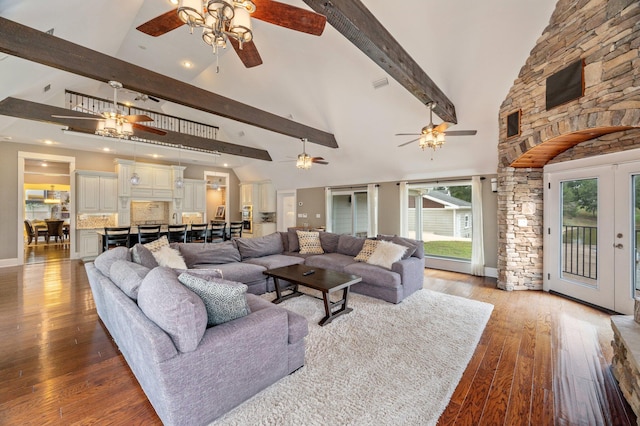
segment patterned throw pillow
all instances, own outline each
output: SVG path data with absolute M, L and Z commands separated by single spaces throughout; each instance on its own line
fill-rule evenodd
M 363 262 L 367 262 L 375 250 L 378 244 L 378 240 L 366 239 L 364 242 L 363 247 L 356 257 L 353 259 L 356 261 Z
M 391 270 L 393 264 L 401 259 L 407 248 L 391 242 L 385 241 L 379 241 L 375 250 L 369 258 L 367 263 L 383 267 Z
M 169 242 L 166 236 L 161 236 L 159 239 L 142 245 L 153 253 L 157 251 L 161 249 L 161 248 L 165 246 L 169 246 Z
M 322 248 L 319 236 L 319 232 L 307 231 L 301 231 L 297 230 L 298 239 L 300 248 L 300 254 L 323 254 L 324 252 Z
M 244 284 L 217 279 L 205 280 L 187 273 L 183 273 L 178 276 L 178 280 L 184 285 L 198 295 L 202 300 L 206 308 L 208 320 L 208 325 L 218 325 L 247 315 L 251 312 L 246 299 L 246 292 L 248 287 Z

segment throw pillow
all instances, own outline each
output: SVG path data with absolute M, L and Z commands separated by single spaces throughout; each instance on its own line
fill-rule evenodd
M 94 260 L 94 264 L 98 270 L 106 276 L 110 277 L 110 271 L 111 265 L 115 262 L 119 260 L 130 260 L 131 257 L 127 248 L 125 247 L 116 247 L 102 253 Z
M 378 244 L 377 240 L 368 239 L 364 241 L 362 250 L 358 254 L 354 259 L 356 261 L 363 262 L 367 262 L 371 256 L 374 252 Z
M 132 261 L 136 263 L 144 266 L 150 269 L 152 269 L 158 266 L 158 264 L 153 255 L 151 251 L 142 244 L 136 243 L 131 249 L 131 255 Z
M 186 273 L 178 275 L 179 281 L 199 296 L 200 296 L 206 308 L 209 325 L 218 325 L 248 315 L 250 311 L 246 298 L 246 292 L 248 287 L 244 284 L 217 279 L 205 280 Z
M 157 262 L 159 266 L 170 267 L 168 268 L 186 269 L 187 267 L 184 260 L 180 254 L 178 250 L 173 249 L 167 245 L 162 247 L 155 251 L 152 251 L 152 255 Z
M 110 274 L 111 280 L 129 297 L 134 300 L 137 300 L 139 288 L 150 269 L 142 265 L 136 263 L 123 260 L 120 260 L 113 263 L 111 267 Z
M 207 268 L 199 269 L 181 269 L 177 268 L 173 270 L 176 272 L 176 277 L 183 273 L 187 273 L 194 276 L 207 280 L 214 278 L 219 278 L 223 279 L 224 278 L 222 269 L 211 269 Z
M 169 246 L 169 242 L 166 236 L 162 235 L 158 240 L 156 240 L 142 245 L 146 248 L 149 249 L 152 253 L 159 250 L 163 247 L 165 246 Z
M 391 270 L 393 264 L 401 259 L 407 248 L 391 242 L 385 241 L 379 241 L 375 250 L 369 258 L 367 263 L 383 267 Z
M 296 231 L 298 238 L 300 250 L 300 254 L 323 254 L 324 252 L 322 248 L 321 243 L 319 236 L 319 232 L 307 231 L 300 231 Z

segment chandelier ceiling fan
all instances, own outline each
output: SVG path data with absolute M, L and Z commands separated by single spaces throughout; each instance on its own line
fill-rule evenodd
M 297 156 L 296 165 L 297 168 L 306 170 L 311 168 L 313 163 L 323 165 L 328 165 L 329 163 L 322 157 L 313 157 L 309 156 L 306 152 L 306 145 L 307 139 L 302 137 L 303 148 L 303 152 Z
M 421 133 L 397 133 L 396 136 L 420 136 L 397 146 L 402 147 L 417 141 L 422 149 L 429 148 L 435 150 L 443 146 L 445 142 L 445 135 L 450 136 L 468 136 L 477 134 L 477 130 L 469 130 L 447 131 L 450 123 L 444 122 L 435 127 L 432 116 L 433 114 L 433 110 L 436 106 L 435 102 L 431 102 L 426 105 L 429 110 L 430 121 L 428 125 L 422 128 Z
M 66 116 L 62 115 L 53 115 L 51 117 L 69 119 L 92 120 L 97 120 L 98 124 L 95 133 L 102 136 L 107 136 L 119 138 L 127 138 L 133 135 L 133 128 L 160 135 L 167 135 L 165 131 L 137 123 L 154 121 L 152 118 L 146 115 L 124 115 L 118 107 L 117 94 L 118 90 L 123 88 L 122 83 L 115 81 L 109 81 L 108 83 L 114 90 L 113 107 L 101 110 L 99 115 L 92 117 Z M 83 107 L 76 107 L 84 110 L 89 113 L 94 114 L 96 113 Z
M 317 13 L 286 4 L 271 0 L 181 0 L 177 9 L 173 9 L 151 20 L 140 25 L 136 29 L 146 34 L 156 37 L 171 31 L 185 24 L 189 26 L 190 32 L 193 33 L 194 28 L 202 28 L 202 37 L 204 42 L 212 47 L 215 55 L 219 48 L 226 48 L 227 41 L 229 41 L 245 66 L 249 68 L 262 64 L 262 60 L 253 41 L 251 18 L 257 19 L 290 29 L 318 36 L 322 34 L 326 23 L 326 16 Z

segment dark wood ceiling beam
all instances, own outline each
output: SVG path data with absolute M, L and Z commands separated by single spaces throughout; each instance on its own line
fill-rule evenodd
M 8 97 L 0 102 L 0 115 L 3 115 L 69 127 L 70 130 L 90 134 L 95 134 L 97 120 L 91 120 L 53 117 L 53 115 L 76 116 L 80 118 L 95 117 L 91 115 L 59 107 Z M 141 138 L 175 146 L 182 146 L 219 153 L 239 156 L 267 161 L 273 161 L 269 153 L 263 150 L 211 139 L 199 137 L 171 131 L 167 131 L 166 135 L 158 135 L 143 131 L 134 129 L 134 135 Z
M 450 123 L 457 124 L 457 119 L 454 105 L 385 28 L 359 0 L 302 0 L 316 12 L 326 16 L 328 22 L 425 105 L 430 102 L 436 102 L 435 113 L 443 120 Z
M 313 128 L 222 96 L 90 49 L 45 33 L 7 19 L 0 17 L 0 51 L 7 54 L 103 82 L 114 80 L 121 82 L 126 88 L 189 107 L 262 128 L 270 131 L 297 138 L 307 138 L 311 142 L 333 148 L 338 148 L 337 142 L 333 134 Z

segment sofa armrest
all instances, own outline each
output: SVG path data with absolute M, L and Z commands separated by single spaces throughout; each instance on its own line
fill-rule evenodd
M 423 258 L 411 257 L 394 263 L 392 266 L 392 271 L 397 272 L 401 277 L 401 281 L 404 291 L 404 297 L 405 297 L 422 288 L 424 283 L 424 270 L 425 264 Z

